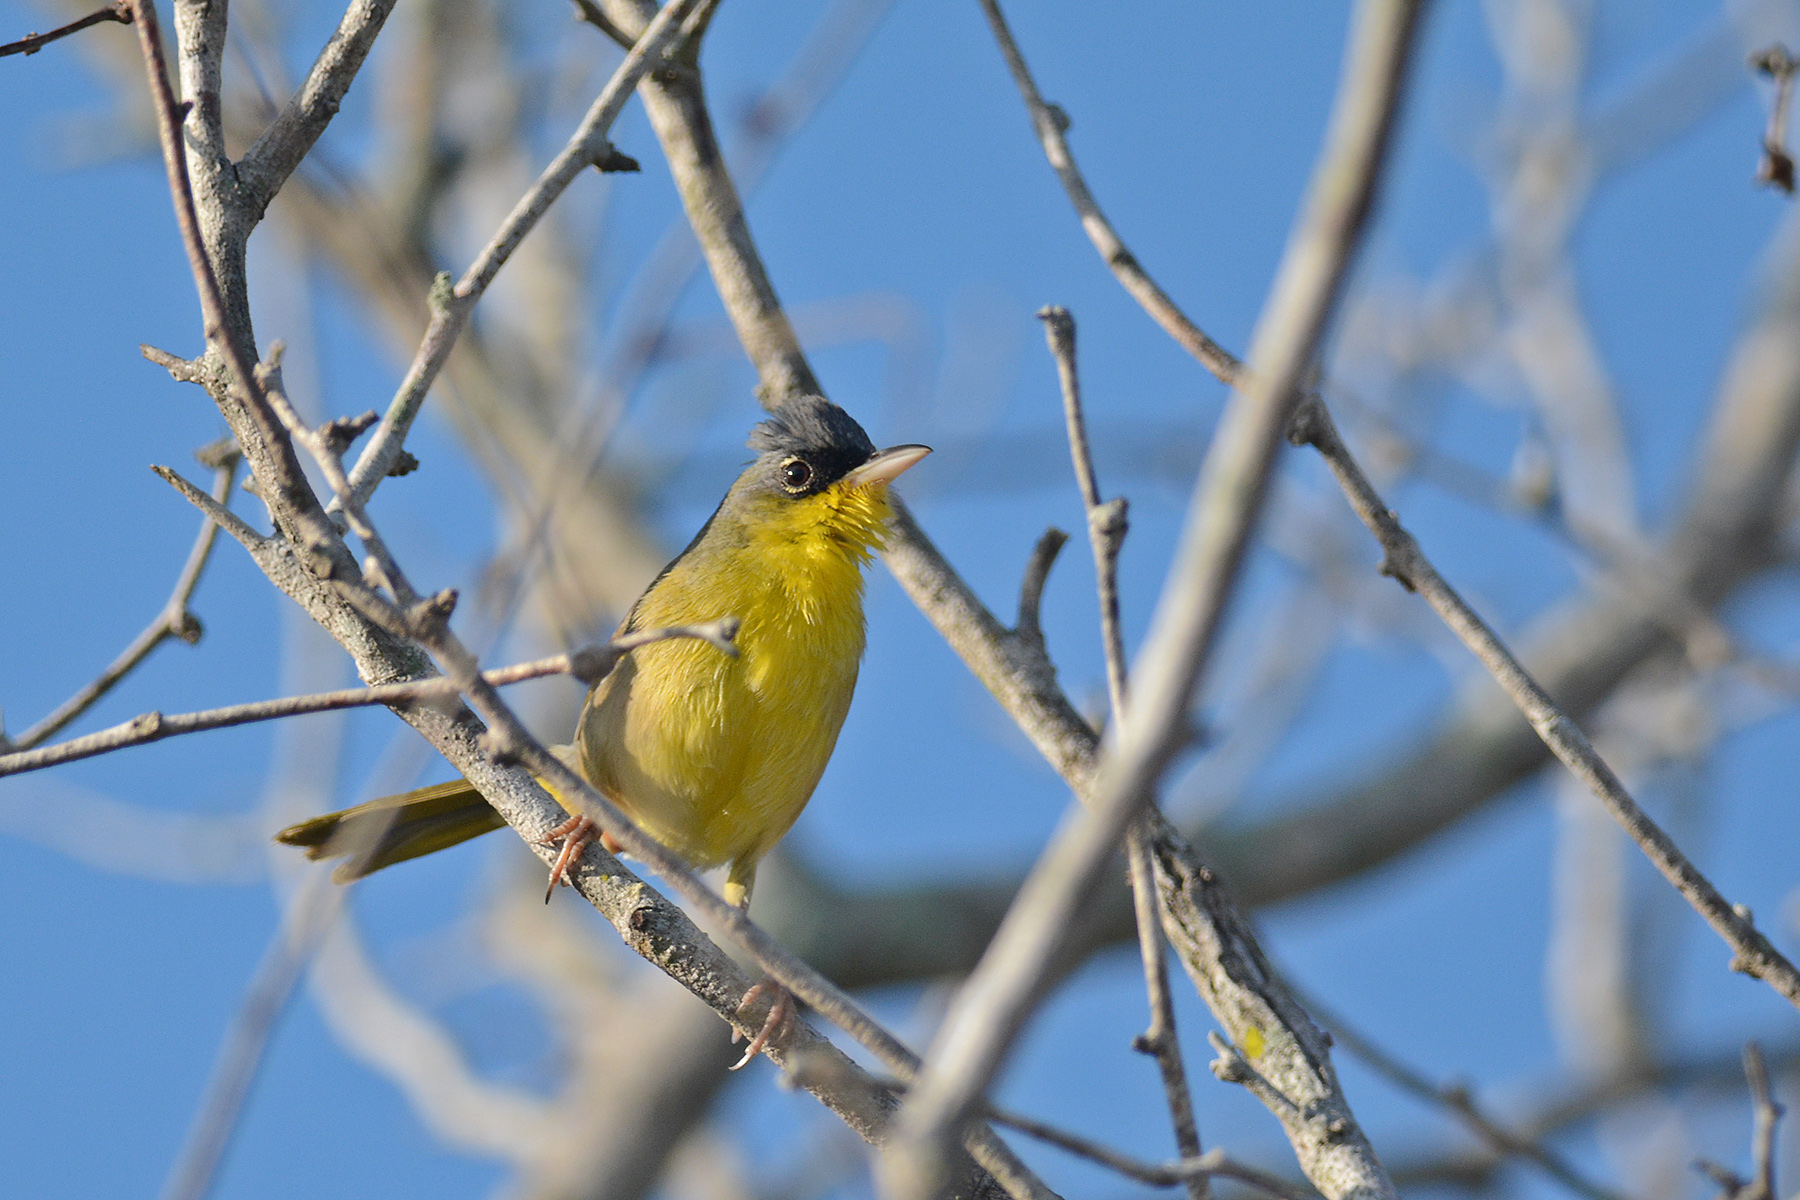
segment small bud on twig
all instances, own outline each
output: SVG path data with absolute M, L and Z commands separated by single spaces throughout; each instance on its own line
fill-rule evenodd
M 331 453 L 341 456 L 353 442 L 377 422 L 379 417 L 371 410 L 354 417 L 340 417 L 327 422 L 318 433 Z

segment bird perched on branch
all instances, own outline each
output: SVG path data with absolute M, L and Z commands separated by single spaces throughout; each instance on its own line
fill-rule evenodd
M 758 863 L 794 823 L 823 773 L 849 706 L 865 641 L 862 568 L 882 541 L 890 514 L 887 485 L 930 452 L 925 446 L 903 445 L 878 452 L 860 425 L 830 400 L 809 396 L 786 402 L 755 428 L 747 444 L 758 453 L 697 535 L 648 587 L 621 625 L 620 633 L 734 617 L 740 622 L 735 658 L 694 640 L 662 641 L 634 649 L 589 692 L 571 744 L 557 752 L 646 832 L 699 870 L 728 864 L 725 898 L 747 908 Z M 460 780 L 374 801 L 285 829 L 276 840 L 306 848 L 310 858 L 349 856 L 333 874 L 342 883 L 503 826 L 504 822 L 469 783 Z M 596 830 L 577 814 L 545 840 L 565 840 L 551 875 L 551 889 Z M 783 992 L 744 1062 L 785 1019 Z

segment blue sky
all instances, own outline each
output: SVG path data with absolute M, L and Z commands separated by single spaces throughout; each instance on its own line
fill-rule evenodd
M 1029 547 L 1046 524 L 1082 528 L 1036 308 L 1056 302 L 1075 311 L 1101 488 L 1133 503 L 1121 580 L 1127 638 L 1142 636 L 1221 389 L 1141 314 L 1094 256 L 1042 156 L 977 7 L 967 0 L 898 0 L 819 114 L 790 141 L 748 208 L 780 294 L 799 313 L 880 301 L 904 336 L 818 340 L 813 358 L 827 389 L 884 443 L 922 441 L 941 448 L 902 485 L 927 530 L 997 612 L 1009 613 Z M 17 1195 L 145 1194 L 161 1184 L 279 912 L 258 843 L 285 734 L 251 726 L 0 782 L 0 1190 Z M 0 588 L 0 697 L 10 729 L 24 729 L 105 664 L 162 605 L 197 526 L 192 512 L 146 467 L 169 463 L 199 478 L 189 454 L 224 428 L 203 395 L 140 359 L 140 342 L 194 354 L 200 327 L 159 164 L 145 153 L 92 154 L 116 102 L 83 45 L 0 61 L 0 348 L 1 476 L 10 567 Z M 1046 95 L 1071 113 L 1074 151 L 1126 243 L 1196 320 L 1228 347 L 1245 346 L 1317 148 L 1336 77 L 1348 6 L 1285 0 L 1269 4 L 1012 5 L 1016 32 Z M 1552 787 L 1535 782 L 1377 873 L 1262 915 L 1272 953 L 1311 990 L 1429 1072 L 1517 1092 L 1559 1068 L 1543 988 L 1555 827 Z M 1768 99 L 1742 70 L 1675 136 L 1602 181 L 1571 242 L 1577 293 L 1617 393 L 1649 528 L 1679 504 L 1697 432 L 1789 202 L 1750 183 Z M 869 584 L 870 651 L 839 752 L 791 841 L 844 881 L 889 881 L 1022 867 L 1065 808 L 1067 792 L 887 577 Z M 304 992 L 284 1016 L 217 1195 L 488 1195 L 501 1167 L 437 1142 L 392 1084 L 348 1055 Z M 1397 152 L 1351 297 L 1419 295 L 1483 263 L 1492 235 L 1481 165 L 1501 76 L 1479 3 L 1434 5 Z M 1234 816 L 1251 817 L 1388 759 L 1440 711 L 1469 668 L 1390 583 L 1342 621 L 1277 750 L 1250 774 Z M 491 1078 L 541 1088 L 554 1074 L 555 1048 L 529 1000 L 481 965 L 467 913 L 515 847 L 497 836 L 359 885 L 351 903 L 375 956 L 403 994 L 439 1016 Z M 1134 960 L 1111 952 L 1055 995 L 1022 1043 L 1000 1093 L 1005 1102 L 1154 1157 L 1169 1151 L 1153 1070 L 1128 1049 L 1145 1016 Z M 1649 778 L 1645 801 L 1681 829 L 1728 896 L 1748 902 L 1791 953 L 1794 927 L 1775 923 L 1794 884 L 1796 720 L 1748 710 L 1687 775 Z M 207 632 L 199 647 L 166 646 L 76 728 L 349 682 L 348 661 L 297 636 L 291 612 L 234 544 L 221 544 L 195 602 Z M 672 551 L 688 539 L 735 473 L 755 410 L 748 365 L 724 353 L 664 369 L 626 415 L 617 457 L 657 477 L 645 516 Z M 1447 576 L 1510 634 L 1569 592 L 1578 575 L 1561 543 L 1526 522 L 1413 479 L 1388 496 Z M 447 424 L 430 414 L 411 441 L 424 469 L 385 486 L 375 515 L 418 581 L 473 589 L 500 533 L 491 491 Z M 382 407 L 402 367 L 351 295 L 320 268 L 295 268 L 259 233 L 258 334 L 308 347 L 317 398 L 333 413 Z M 1689 914 L 1658 917 L 1673 965 L 1662 983 L 1670 1047 L 1727 1050 L 1746 1035 L 1793 1040 L 1794 1014 L 1764 987 L 1725 972 L 1725 951 Z M 1582 111 L 1606 112 L 1722 22 L 1710 4 L 1596 3 Z M 1529 424 L 1521 405 L 1430 369 L 1387 397 L 1439 451 L 1503 477 Z M 634 106 L 614 139 L 645 164 L 642 176 L 582 181 L 569 201 L 602 222 L 602 310 L 677 206 L 646 121 Z M 821 5 L 772 13 L 727 0 L 703 60 L 722 126 L 776 73 Z M 720 1102 L 746 1156 L 773 1173 L 789 1168 L 833 1122 L 759 1063 Z M 374 712 L 324 730 L 342 756 L 305 786 L 318 806 L 354 802 L 395 773 L 439 777 L 398 722 Z M 1049 584 L 1044 625 L 1066 689 L 1081 704 L 1104 695 L 1087 554 L 1076 542 Z M 1246 1157 L 1282 1162 L 1278 1128 L 1250 1098 L 1205 1073 L 1207 1017 L 1184 986 L 1181 1015 L 1204 1136 Z M 1261 615 L 1308 581 L 1307 564 L 1266 548 L 1255 557 L 1207 717 L 1232 730 L 1234 665 L 1247 662 Z M 1444 1125 L 1350 1063 L 1344 1079 L 1380 1150 L 1402 1159 Z M 1800 634 L 1791 572 L 1781 572 L 1725 610 L 1734 632 L 1774 654 Z M 611 65 L 608 47 L 548 0 L 515 16 L 546 60 Z M 1287 458 L 1277 511 L 1335 513 L 1336 497 L 1316 463 Z M 1740 1166 L 1747 1129 L 1732 1106 L 1692 1124 L 1693 1150 Z M 369 155 L 365 79 L 326 144 L 350 163 Z M 1072 1195 L 1128 1192 L 1089 1168 L 1034 1150 L 1052 1184 Z M 902 988 L 872 999 L 918 1045 L 933 997 Z M 294 67 L 336 17 L 328 4 L 295 7 Z M 686 292 L 677 322 L 710 329 L 720 308 L 704 280 Z M 223 880 L 191 868 L 197 829 L 240 874 Z M 0 7 L 5 37 L 48 23 L 36 7 Z M 1205 762 L 1184 765 L 1172 804 L 1205 790 Z M 671 420 L 666 397 L 687 388 L 702 398 L 687 426 Z M 1763 4 L 1758 18 L 1796 38 L 1793 5 Z M 1604 1138 L 1581 1135 L 1569 1148 L 1605 1172 Z M 1348 541 L 1360 575 L 1373 581 L 1374 547 Z M 130 32 L 106 26 L 82 37 L 126 44 Z M 545 147 L 573 123 L 552 115 Z

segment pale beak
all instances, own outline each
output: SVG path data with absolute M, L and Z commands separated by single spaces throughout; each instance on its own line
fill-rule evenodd
M 848 474 L 844 481 L 853 486 L 868 486 L 889 483 L 932 452 L 928 446 L 909 444 L 888 448 Z

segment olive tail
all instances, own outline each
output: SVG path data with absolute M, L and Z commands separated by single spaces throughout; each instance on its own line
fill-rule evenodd
M 347 858 L 333 870 L 333 880 L 342 884 L 354 881 L 392 864 L 441 850 L 504 826 L 505 822 L 467 780 L 458 780 L 385 797 L 336 813 L 326 814 L 282 830 L 274 836 L 278 842 L 305 848 L 308 859 Z

